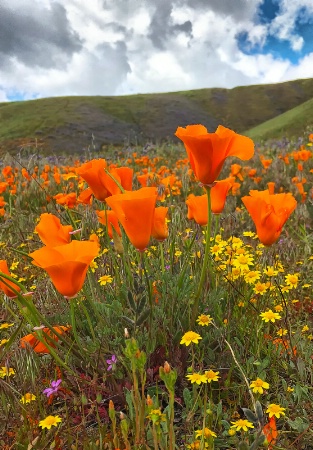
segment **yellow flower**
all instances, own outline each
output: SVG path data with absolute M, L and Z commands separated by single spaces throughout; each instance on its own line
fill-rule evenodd
M 276 418 L 280 418 L 280 415 L 285 415 L 284 410 L 285 412 L 286 408 L 284 408 L 279 405 L 275 404 L 270 404 L 267 409 L 266 412 L 267 413 L 269 413 L 269 417 L 276 416 Z
M 269 322 L 270 321 L 274 323 L 276 320 L 280 320 L 281 318 L 281 316 L 277 313 L 273 312 L 272 310 L 268 310 L 268 311 L 261 313 L 260 315 L 265 322 Z
M 249 265 L 253 265 L 253 257 L 247 253 L 248 254 L 241 254 L 237 257 L 234 260 L 233 264 L 235 267 L 239 267 L 242 269 L 249 270 Z
M 194 374 L 189 374 L 185 377 L 188 378 L 191 383 L 195 383 L 199 385 L 202 383 L 206 383 L 207 382 L 207 378 L 203 375 L 199 373 L 192 373 Z
M 180 344 L 184 344 L 187 346 L 188 346 L 192 343 L 198 344 L 200 339 L 202 339 L 202 338 L 199 334 L 192 331 L 187 331 L 183 336 L 180 342 Z
M 90 266 L 89 266 L 92 272 L 94 273 L 95 271 L 98 267 L 98 265 L 96 261 L 95 262 L 95 258 L 90 264 Z
M 264 295 L 267 290 L 267 287 L 265 283 L 257 282 L 254 287 L 253 291 L 258 294 L 263 295 Z
M 113 278 L 109 275 L 105 275 L 101 277 L 100 277 L 98 281 L 99 282 L 101 286 L 106 286 L 104 285 L 109 284 L 113 282 Z
M 19 261 L 15 261 L 11 264 L 10 269 L 12 271 L 13 271 L 18 267 L 19 263 Z
M 288 285 L 284 286 L 282 285 L 280 286 L 282 293 L 287 293 L 291 290 L 291 286 Z
M 204 429 L 198 430 L 195 431 L 195 436 L 197 440 L 200 437 L 205 436 L 203 437 L 207 439 L 211 437 L 213 437 L 214 438 L 218 436 L 212 431 L 209 428 L 205 427 Z
M 267 269 L 262 272 L 269 277 L 273 277 L 277 275 L 278 273 L 278 271 L 273 268 L 275 267 L 271 266 L 267 266 Z
M 245 419 L 240 419 L 234 422 L 231 422 L 233 425 L 230 427 L 233 428 L 237 431 L 240 431 L 241 429 L 244 431 L 248 431 L 248 428 L 254 428 L 254 425 L 249 421 Z
M 212 323 L 213 319 L 210 315 L 207 315 L 201 314 L 197 319 L 198 324 L 202 326 L 207 326 Z
M 195 441 L 187 445 L 187 448 L 193 450 L 200 450 L 201 446 L 201 441 L 199 440 L 195 440 Z M 208 443 L 204 443 L 204 448 L 208 448 Z
M 211 370 L 204 372 L 204 376 L 206 380 L 207 383 L 211 383 L 213 381 L 219 381 L 217 380 L 221 377 L 218 376 L 219 372 L 215 372 Z
M 0 330 L 3 329 L 8 329 L 8 328 L 13 326 L 14 324 L 15 323 L 10 323 L 10 324 L 6 322 L 4 324 L 3 322 L 0 326 Z
M 276 305 L 274 308 L 276 312 L 282 312 L 283 310 L 283 306 L 281 305 Z
M 255 235 L 255 233 L 250 231 L 245 231 L 247 232 L 243 232 L 243 236 L 248 237 L 254 237 Z
M 62 419 L 58 416 L 52 416 L 50 415 L 45 418 L 45 419 L 40 421 L 39 424 L 39 425 L 42 429 L 47 428 L 48 430 L 51 429 L 52 426 L 57 426 L 58 423 L 62 421 Z
M 293 392 L 294 390 L 295 389 L 289 386 L 287 388 L 287 392 Z
M 246 273 L 244 277 L 245 281 L 249 284 L 253 284 L 259 279 L 261 275 L 260 271 L 250 271 Z
M 290 288 L 296 288 L 298 284 L 299 278 L 299 274 L 287 274 L 285 277 L 285 281 L 288 286 L 290 286 Z
M 152 409 L 147 417 L 148 418 L 154 423 L 154 424 L 159 425 L 161 421 L 166 421 L 165 414 L 160 411 L 162 410 L 158 409 Z
M 7 339 L 2 339 L 0 342 L 0 347 L 6 344 L 9 340 Z
M 281 337 L 287 334 L 288 332 L 288 330 L 286 329 L 280 328 L 276 333 L 277 335 Z
M 177 250 L 176 252 L 175 250 L 175 256 L 178 257 L 182 255 L 182 251 Z
M 309 329 L 308 325 L 304 325 L 302 329 L 302 331 L 303 333 L 309 330 Z
M 20 402 L 24 404 L 30 403 L 32 401 L 36 400 L 36 396 L 34 394 L 30 393 L 27 393 L 21 397 Z
M 257 379 L 251 382 L 250 387 L 253 388 L 253 392 L 256 393 L 263 394 L 263 389 L 269 389 L 269 384 L 261 379 L 262 378 L 257 378 Z
M 11 376 L 15 375 L 15 372 L 13 368 L 9 368 L 5 366 L 0 368 L 0 378 L 3 378 L 7 376 Z

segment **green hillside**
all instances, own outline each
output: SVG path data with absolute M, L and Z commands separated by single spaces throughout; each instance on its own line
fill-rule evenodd
M 313 98 L 313 79 L 305 79 L 275 84 L 238 87 L 231 89 L 215 88 L 159 94 L 152 94 L 112 97 L 70 97 L 50 98 L 20 102 L 0 103 L 0 151 L 15 150 L 31 140 L 36 144 L 43 145 L 49 150 L 56 151 L 80 152 L 93 144 L 97 149 L 108 144 L 124 145 L 129 143 L 133 144 L 175 139 L 173 135 L 177 127 L 195 123 L 201 123 L 207 126 L 210 131 L 214 131 L 218 123 L 240 132 L 252 129 L 251 133 L 262 133 L 264 129 L 254 128 L 304 103 Z M 281 129 L 290 136 L 297 134 L 304 120 L 293 118 L 294 127 L 289 123 Z M 266 136 L 271 137 L 271 127 L 265 129 Z
M 311 127 L 311 132 L 313 132 L 313 98 L 298 106 L 274 118 L 264 122 L 261 124 L 246 132 L 246 134 L 255 140 L 263 140 L 275 138 L 280 138 L 284 136 L 291 136 L 295 137 L 300 135 L 306 127 Z

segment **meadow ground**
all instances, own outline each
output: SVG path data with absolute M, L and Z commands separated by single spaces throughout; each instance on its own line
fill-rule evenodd
M 183 146 L 166 145 L 159 147 L 131 148 L 83 157 L 41 157 L 37 152 L 27 158 L 6 156 L 0 169 L 0 443 L 1 449 L 193 449 L 313 449 L 312 381 L 313 301 L 311 294 L 313 277 L 313 186 L 312 129 L 307 134 L 295 143 L 285 139 L 267 146 L 256 146 L 253 158 L 243 160 L 230 156 L 225 162 L 217 183 L 199 183 L 207 176 L 191 155 L 192 169 Z M 211 209 L 219 214 L 208 214 Z

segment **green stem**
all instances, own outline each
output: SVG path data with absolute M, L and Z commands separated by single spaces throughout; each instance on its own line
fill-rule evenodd
M 106 168 L 104 170 L 107 175 L 113 180 L 121 191 L 123 193 L 125 193 L 125 189 L 122 186 L 114 177 Z
M 144 252 L 140 252 L 141 263 L 143 270 L 148 292 L 148 296 L 150 308 L 150 332 L 151 334 L 151 329 L 153 314 L 152 315 L 153 309 L 153 303 L 152 294 L 151 283 L 149 279 L 145 264 Z
M 193 306 L 192 311 L 191 323 L 191 327 L 193 327 L 195 323 L 196 317 L 198 313 L 199 303 L 202 292 L 203 287 L 206 277 L 208 270 L 209 277 L 209 281 L 211 277 L 211 260 L 210 255 L 211 223 L 212 219 L 211 204 L 211 199 L 210 195 L 211 191 L 211 186 L 206 186 L 205 188 L 207 192 L 208 210 L 208 220 L 206 232 L 206 241 L 204 258 L 201 272 L 200 279 Z
M 160 249 L 160 254 L 161 264 L 161 268 L 163 274 L 165 271 L 164 254 L 163 247 L 163 243 L 162 241 L 159 245 Z

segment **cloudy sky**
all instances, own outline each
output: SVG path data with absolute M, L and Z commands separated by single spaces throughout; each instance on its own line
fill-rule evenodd
M 117 95 L 185 90 L 212 87 L 223 87 L 230 88 L 240 85 L 280 82 L 293 79 L 313 77 L 313 0 L 68 0 L 0 0 L 0 101 L 15 100 L 68 95 Z

